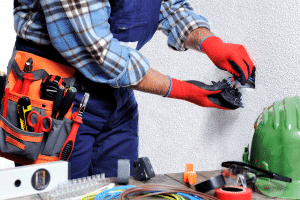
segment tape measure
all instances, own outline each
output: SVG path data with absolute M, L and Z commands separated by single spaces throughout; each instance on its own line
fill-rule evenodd
M 54 98 L 57 92 L 59 87 L 62 86 L 66 86 L 65 82 L 63 80 L 60 76 L 54 75 L 48 75 L 48 76 L 44 78 L 41 84 L 41 91 L 42 93 L 41 98 L 49 100 L 54 100 Z

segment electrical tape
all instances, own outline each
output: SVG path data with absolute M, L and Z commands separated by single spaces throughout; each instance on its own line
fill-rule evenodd
M 205 193 L 211 190 L 219 188 L 225 186 L 225 180 L 223 175 L 221 175 L 211 178 L 208 180 L 195 185 L 195 189 L 199 192 Z
M 128 159 L 119 159 L 118 162 L 117 176 L 117 180 L 118 184 L 128 184 L 130 175 L 130 160 Z
M 226 187 L 216 189 L 215 191 L 215 195 L 214 196 L 220 200 L 251 200 L 252 196 L 252 191 L 251 189 L 239 186 L 224 186 Z

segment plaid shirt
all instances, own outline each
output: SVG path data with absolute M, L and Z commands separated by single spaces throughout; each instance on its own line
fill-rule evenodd
M 117 39 L 113 38 L 108 21 L 110 13 L 110 5 L 108 0 L 17 0 L 22 3 L 14 9 L 14 25 L 17 35 L 25 39 L 30 40 L 38 44 L 45 45 L 51 44 L 59 51 L 62 56 L 85 76 L 91 80 L 96 82 L 107 83 L 113 87 L 126 87 L 132 85 L 136 85 L 146 74 L 149 69 L 149 62 L 140 52 L 134 49 L 121 45 Z M 184 46 L 184 42 L 187 36 L 195 29 L 199 27 L 204 27 L 209 28 L 208 21 L 203 17 L 195 14 L 189 4 L 188 0 L 163 0 L 162 2 L 158 29 L 168 36 L 168 45 L 176 50 L 181 51 L 186 50 Z M 79 2 L 81 6 L 74 5 Z

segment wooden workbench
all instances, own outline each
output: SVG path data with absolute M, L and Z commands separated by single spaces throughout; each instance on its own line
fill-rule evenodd
M 128 186 L 129 185 L 150 184 L 161 184 L 174 186 L 183 187 L 187 187 L 183 180 L 183 173 L 174 173 L 170 174 L 165 174 L 157 175 L 149 180 L 147 181 L 142 181 L 144 182 L 134 180 L 132 177 L 130 177 Z M 220 171 L 203 171 L 201 172 L 196 172 L 197 174 L 197 183 L 207 180 L 210 178 L 215 176 L 220 175 Z M 12 200 L 42 200 L 41 196 L 37 194 L 35 195 L 11 199 Z M 268 200 L 273 199 L 275 198 L 270 198 L 263 195 L 257 192 L 253 193 L 252 194 L 252 199 L 257 200 Z M 117 178 L 110 178 L 112 183 L 115 183 L 117 186 Z M 206 194 L 214 195 L 214 191 L 210 191 Z M 150 198 L 153 199 L 162 199 L 160 198 Z

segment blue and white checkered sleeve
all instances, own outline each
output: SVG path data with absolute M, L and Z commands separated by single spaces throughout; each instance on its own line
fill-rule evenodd
M 131 48 L 120 45 L 119 41 L 115 39 L 110 31 L 110 26 L 108 23 L 108 11 L 110 7 L 109 1 L 89 0 L 77 2 L 79 0 L 41 0 L 42 7 L 45 14 L 48 31 L 53 45 L 69 62 L 88 78 L 96 82 L 107 83 L 114 87 L 127 87 L 131 85 L 135 85 L 143 79 L 149 69 L 149 62 L 141 53 Z
M 160 15 L 159 17 L 160 21 L 158 29 L 164 31 L 162 32 L 168 36 L 168 45 L 174 49 L 180 51 L 186 50 L 184 43 L 187 37 L 191 32 L 197 28 L 202 27 L 209 29 L 209 25 L 208 20 L 204 17 L 200 15 L 195 14 L 194 10 L 189 4 L 188 0 L 163 0 L 161 7 Z

